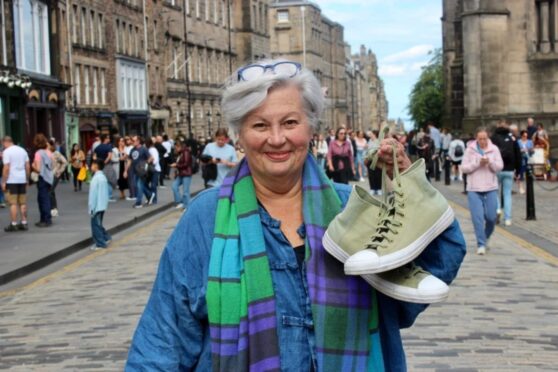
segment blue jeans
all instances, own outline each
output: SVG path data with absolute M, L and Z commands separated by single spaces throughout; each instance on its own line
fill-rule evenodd
M 111 184 L 109 182 L 108 189 L 108 197 L 109 199 L 113 199 L 113 188 Z
M 503 205 L 504 213 L 504 220 L 511 220 L 512 210 L 512 188 L 514 175 L 514 171 L 500 171 L 497 175 L 499 186 L 503 193 L 503 199 L 504 207 Z M 497 198 L 498 204 L 498 209 L 502 209 L 500 197 Z
M 318 157 L 317 160 L 319 167 L 323 170 L 325 170 L 326 161 L 326 157 L 325 156 L 323 157 Z
M 144 194 L 148 201 L 151 196 L 151 192 L 146 184 L 146 180 L 144 178 L 140 177 L 136 177 L 136 200 L 135 204 L 139 206 L 140 205 L 142 204 L 142 201 Z
M 364 164 L 364 150 L 357 150 L 356 155 L 356 162 L 355 166 L 357 174 L 359 178 L 367 177 L 367 169 L 365 165 Z M 362 169 L 362 174 L 360 174 L 360 169 Z
M 176 204 L 182 203 L 185 209 L 188 206 L 190 198 L 190 188 L 192 177 L 190 176 L 178 176 L 173 180 L 172 188 L 174 196 L 174 200 Z M 182 184 L 183 193 L 181 198 L 180 195 L 179 189 Z
M 153 172 L 150 177 L 150 181 L 149 187 L 150 193 L 155 195 L 153 200 L 153 204 L 156 204 L 157 202 L 157 190 L 160 173 L 161 172 Z
M 37 185 L 38 192 L 37 194 L 37 198 L 40 214 L 40 222 L 51 223 L 51 206 L 50 193 L 51 185 L 49 184 L 40 176 Z
M 91 216 L 91 223 L 92 237 L 94 242 L 97 247 L 106 248 L 109 240 L 111 240 L 110 236 L 102 224 L 103 223 L 104 211 L 100 211 L 102 212 L 98 212 Z
M 498 193 L 497 189 L 492 191 L 484 192 L 479 192 L 469 191 L 467 194 L 470 212 L 475 232 L 478 247 L 485 246 L 487 241 L 490 237 L 494 230 L 496 221 L 496 216 Z

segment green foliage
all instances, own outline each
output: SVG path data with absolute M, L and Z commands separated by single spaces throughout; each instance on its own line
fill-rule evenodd
M 437 126 L 441 123 L 444 112 L 443 68 L 442 59 L 442 50 L 439 48 L 429 53 L 432 57 L 428 64 L 422 68 L 422 72 L 418 80 L 415 84 L 409 98 L 408 110 L 411 117 L 415 124 L 415 127 L 421 127 L 425 125 L 429 122 L 433 122 Z

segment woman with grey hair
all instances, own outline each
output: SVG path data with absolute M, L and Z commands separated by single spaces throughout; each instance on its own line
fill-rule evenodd
M 322 238 L 330 221 L 344 208 L 351 192 L 350 186 L 331 183 L 308 150 L 313 131 L 325 105 L 320 84 L 310 71 L 294 61 L 271 60 L 244 66 L 226 84 L 222 102 L 222 112 L 230 127 L 238 136 L 238 143 L 247 155 L 227 176 L 221 186 L 205 190 L 194 199 L 177 225 L 164 250 L 151 295 L 132 342 L 125 370 L 264 371 L 326 371 L 405 370 L 405 360 L 399 329 L 410 326 L 425 306 L 401 302 L 376 293 L 360 276 L 345 276 L 342 263 L 327 254 L 322 245 Z M 424 251 L 426 268 L 439 277 L 452 280 L 461 260 L 462 240 L 461 232 L 456 222 Z M 388 171 L 393 167 L 392 145 L 381 147 L 381 161 Z M 398 162 L 405 155 L 402 149 L 396 152 Z

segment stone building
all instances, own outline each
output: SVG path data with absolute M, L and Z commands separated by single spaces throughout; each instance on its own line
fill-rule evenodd
M 342 124 L 348 124 L 347 84 L 345 73 L 346 66 L 344 32 L 342 25 L 332 21 L 323 15 L 320 8 L 314 3 L 306 0 L 299 1 L 291 0 L 276 0 L 271 3 L 270 21 L 271 49 L 271 57 L 284 57 L 299 62 L 314 72 L 320 81 L 327 99 L 327 108 L 320 125 L 320 129 L 332 128 Z
M 320 81 L 327 99 L 327 107 L 320 124 L 320 130 L 346 125 L 350 128 L 366 130 L 379 127 L 379 123 L 387 118 L 387 104 L 382 83 L 378 76 L 376 57 L 362 46 L 359 54 L 351 56 L 350 45 L 345 42 L 343 26 L 327 18 L 316 3 L 305 0 L 274 0 L 271 4 L 270 20 L 271 50 L 272 57 L 284 57 L 301 63 L 314 72 Z
M 556 0 L 443 0 L 443 45 L 446 98 L 446 125 L 469 132 L 479 125 L 491 125 L 502 117 L 525 127 L 527 117 L 533 116 L 537 122 L 543 122 L 555 140 L 558 133 L 558 23 L 556 19 L 558 4 Z
M 378 68 L 376 56 L 370 49 L 367 50 L 365 46 L 361 45 L 359 53 L 349 56 L 349 61 L 347 71 L 347 78 L 355 80 L 348 85 L 356 86 L 356 97 L 354 93 L 348 93 L 349 101 L 349 110 L 355 113 L 354 125 L 353 128 L 365 131 L 371 129 L 379 129 L 382 123 L 388 120 L 388 105 L 385 93 L 383 82 L 378 74 Z M 354 96 L 355 106 L 350 103 L 353 99 Z
M 56 36 L 61 32 L 59 5 L 59 1 L 24 0 L 1 1 L 0 6 L 1 35 L 0 40 L 0 136 L 11 135 L 17 143 L 31 150 L 33 136 L 39 132 L 51 137 L 60 138 L 64 136 L 64 121 L 65 91 L 68 87 L 60 80 L 61 72 L 58 62 L 61 50 L 59 40 Z

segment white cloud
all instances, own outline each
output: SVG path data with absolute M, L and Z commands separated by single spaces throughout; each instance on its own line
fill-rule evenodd
M 427 53 L 435 48 L 431 45 L 427 44 L 417 45 L 403 51 L 386 56 L 382 61 L 390 63 L 405 61 L 415 59 L 418 57 L 423 57 L 429 54 Z
M 420 62 L 416 62 L 410 65 L 412 66 L 410 67 L 412 71 L 421 71 L 423 67 L 427 65 L 428 63 L 428 61 L 424 61 Z
M 381 64 L 379 67 L 379 73 L 380 77 L 389 76 L 402 76 L 406 74 L 407 72 L 407 66 L 405 65 L 391 64 Z

